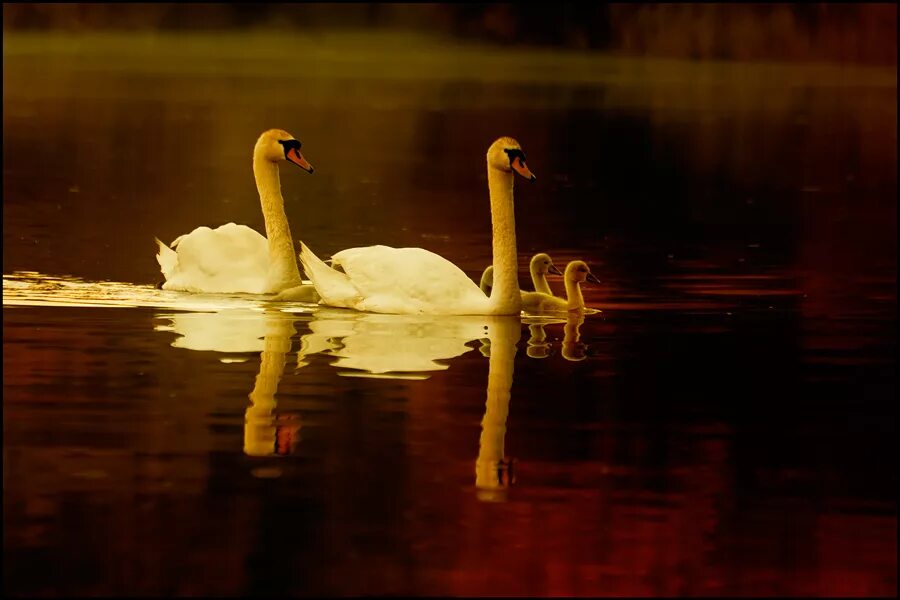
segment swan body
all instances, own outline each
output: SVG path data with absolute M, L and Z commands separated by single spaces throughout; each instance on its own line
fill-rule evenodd
M 549 255 L 545 253 L 538 253 L 533 256 L 530 262 L 530 274 L 535 291 L 549 295 L 553 295 L 546 278 L 546 274 L 549 272 L 559 275 L 563 275 L 553 263 Z M 493 266 L 488 266 L 483 272 L 479 287 L 485 294 L 489 295 L 493 284 Z
M 302 243 L 301 257 L 305 270 L 320 292 L 324 302 L 331 306 L 350 308 L 367 312 L 402 314 L 482 314 L 488 298 L 460 268 L 438 255 L 422 248 L 395 248 L 381 245 L 348 249 L 333 255 L 331 268 L 319 259 Z
M 162 272 L 166 279 L 162 289 L 192 292 L 225 293 L 240 292 L 255 294 L 270 293 L 267 275 L 269 267 L 268 242 L 264 236 L 247 226 L 230 223 L 213 229 L 205 226 L 198 227 L 191 232 L 178 237 L 168 246 L 156 238 L 159 249 L 157 257 Z
M 403 314 L 501 315 L 518 315 L 522 306 L 518 287 L 513 194 L 513 171 L 531 180 L 536 179 L 525 164 L 524 154 L 516 140 L 504 137 L 494 142 L 486 153 L 493 233 L 493 263 L 496 267 L 497 284 L 489 297 L 458 267 L 443 257 L 422 248 L 394 248 L 381 245 L 348 249 L 333 255 L 331 267 L 320 259 L 302 242 L 300 260 L 321 298 L 320 304 L 369 312 Z
M 583 297 L 580 287 L 580 283 L 589 280 L 598 284 L 600 282 L 590 271 L 586 263 L 582 261 L 571 261 L 567 266 L 564 276 L 567 295 L 566 299 L 560 298 L 539 292 L 522 292 L 522 307 L 524 311 L 530 313 L 553 312 L 562 312 L 576 310 L 583 310 L 585 306 Z
M 222 293 L 279 294 L 279 300 L 316 298 L 311 285 L 303 285 L 298 268 L 280 187 L 278 163 L 287 160 L 312 173 L 313 169 L 300 153 L 300 142 L 283 130 L 273 129 L 263 133 L 256 142 L 253 155 L 253 169 L 266 226 L 266 237 L 248 226 L 229 223 L 216 228 L 200 227 L 175 239 L 169 247 L 157 238 L 158 252 L 156 257 L 166 281 L 161 285 L 162 289 L 192 292 Z

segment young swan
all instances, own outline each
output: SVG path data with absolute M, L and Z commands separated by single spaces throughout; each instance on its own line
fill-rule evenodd
M 204 293 L 280 294 L 278 299 L 317 300 L 317 295 L 311 285 L 303 285 L 297 263 L 292 236 L 285 211 L 279 176 L 279 163 L 289 162 L 312 174 L 313 168 L 300 153 L 301 143 L 288 132 L 273 128 L 261 134 L 254 147 L 252 166 L 265 222 L 266 236 L 247 226 L 229 223 L 214 229 L 200 227 L 179 237 L 169 247 L 157 239 L 159 252 L 156 257 L 166 281 L 161 285 L 162 289 Z
M 538 253 L 532 257 L 530 264 L 530 271 L 532 282 L 536 291 L 549 295 L 553 295 L 546 278 L 548 272 L 558 275 L 563 275 L 553 263 L 549 255 L 545 253 Z M 485 294 L 490 296 L 491 290 L 493 286 L 493 266 L 488 266 L 484 271 L 481 278 L 480 287 Z
M 579 284 L 586 280 L 596 283 L 600 283 L 598 279 L 592 274 L 585 262 L 579 260 L 568 263 L 564 274 L 567 300 L 538 292 L 522 292 L 522 307 L 524 311 L 531 313 L 554 311 L 562 311 L 583 310 L 585 305 Z

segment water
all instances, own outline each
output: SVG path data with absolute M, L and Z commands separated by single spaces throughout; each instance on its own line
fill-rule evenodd
M 895 331 L 896 327 L 896 78 L 882 71 L 835 67 L 738 66 L 603 59 L 497 51 L 487 54 L 424 44 L 412 54 L 398 41 L 365 45 L 344 37 L 298 42 L 310 65 L 304 70 L 270 42 L 214 47 L 202 37 L 165 40 L 87 38 L 69 46 L 4 36 L 4 589 L 16 595 L 288 593 L 292 594 L 761 595 L 896 595 Z M 347 246 L 379 243 L 422 246 L 451 258 L 476 280 L 491 257 L 483 151 L 500 134 L 520 140 L 539 182 L 516 182 L 517 224 L 522 285 L 531 254 L 546 250 L 558 264 L 583 258 L 604 283 L 584 288 L 587 304 L 600 312 L 582 318 L 442 318 L 369 315 L 247 296 L 190 295 L 158 290 L 153 236 L 168 241 L 200 224 L 243 223 L 263 229 L 249 162 L 255 137 L 270 126 L 287 129 L 300 139 L 316 174 L 282 168 L 281 181 L 294 234 L 323 256 Z

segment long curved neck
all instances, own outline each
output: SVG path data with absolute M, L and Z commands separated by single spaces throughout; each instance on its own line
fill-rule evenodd
M 284 207 L 284 202 L 281 192 L 278 165 L 254 153 L 253 168 L 265 223 L 270 262 L 269 283 L 272 292 L 277 292 L 290 287 L 299 286 L 301 282 L 293 240 Z
M 521 310 L 521 299 L 518 281 L 518 272 L 513 195 L 513 174 L 496 169 L 488 165 L 488 180 L 492 219 L 492 227 L 494 280 L 490 298 L 491 313 L 501 315 L 518 315 Z
M 571 310 L 584 308 L 584 301 L 579 282 L 575 281 L 574 279 L 566 278 L 565 283 L 568 305 L 568 309 Z
M 531 265 L 530 269 L 531 273 L 531 276 L 535 291 L 549 295 L 553 295 L 546 278 L 545 273 L 541 272 L 536 265 Z

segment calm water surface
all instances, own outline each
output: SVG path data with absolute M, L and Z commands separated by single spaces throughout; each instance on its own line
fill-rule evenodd
M 824 79 L 803 66 L 789 73 L 695 66 L 666 70 L 612 61 L 596 77 L 556 75 L 538 69 L 535 82 L 515 78 L 535 62 L 509 55 L 494 74 L 487 58 L 474 75 L 438 51 L 418 58 L 444 67 L 419 78 L 412 58 L 392 72 L 371 72 L 323 53 L 312 72 L 272 73 L 252 56 L 216 61 L 194 49 L 179 60 L 135 63 L 91 62 L 88 43 L 63 60 L 5 39 L 3 148 L 4 590 L 11 595 L 126 594 L 520 594 L 533 595 L 896 594 L 896 79 L 848 68 Z M 476 279 L 491 257 L 484 151 L 501 134 L 519 139 L 539 180 L 515 184 L 521 282 L 533 252 L 548 251 L 558 264 L 584 258 L 604 283 L 584 288 L 587 304 L 600 312 L 579 318 L 414 317 L 364 314 L 246 296 L 190 295 L 158 290 L 153 236 L 169 241 L 197 226 L 237 221 L 264 230 L 249 160 L 258 133 L 282 127 L 300 138 L 316 174 L 282 168 L 281 181 L 294 234 L 323 256 L 344 247 L 376 243 L 422 246 L 447 256 Z

